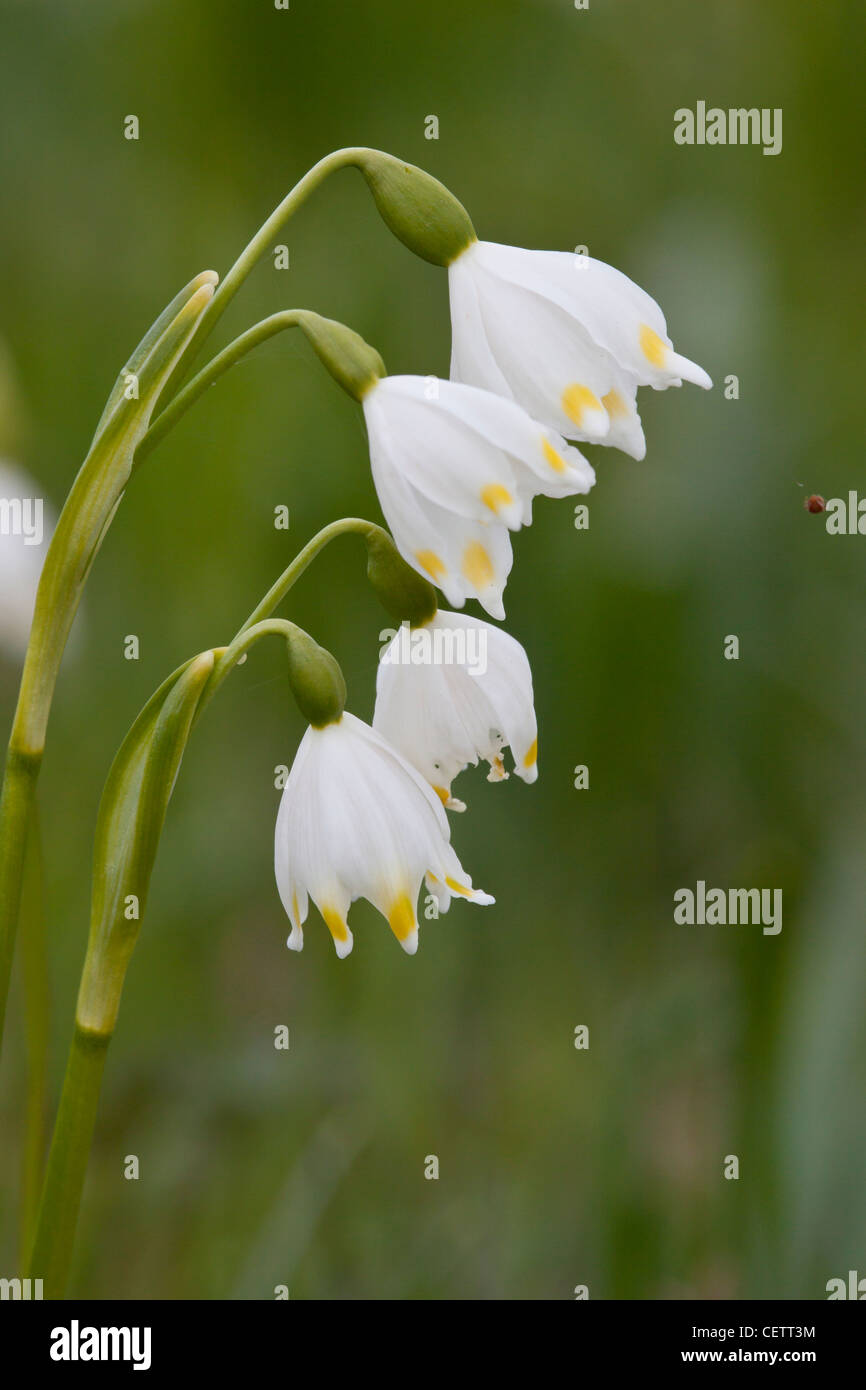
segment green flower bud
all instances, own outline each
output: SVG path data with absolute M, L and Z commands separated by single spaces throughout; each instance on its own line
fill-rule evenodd
M 472 223 L 464 207 L 444 185 L 421 169 L 376 150 L 361 150 L 354 162 L 364 175 L 381 216 L 394 235 L 419 257 L 436 265 L 447 266 L 477 239 Z
M 367 577 L 373 589 L 386 611 L 400 622 L 408 621 L 413 628 L 429 621 L 437 611 L 437 600 L 435 588 L 421 576 L 403 559 L 389 534 L 380 527 L 372 528 L 365 538 L 367 549 Z
M 320 646 L 306 633 L 297 628 L 288 643 L 289 681 L 294 698 L 302 715 L 312 725 L 319 728 L 340 721 L 346 701 L 346 685 L 340 666 L 330 652 Z
M 387 372 L 381 357 L 361 336 L 340 322 L 324 318 L 313 312 L 304 310 L 298 314 L 298 325 L 303 331 L 322 362 L 339 385 L 357 401 L 361 401 L 369 388 Z

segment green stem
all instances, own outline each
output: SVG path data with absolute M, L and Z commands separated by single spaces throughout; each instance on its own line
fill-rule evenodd
M 185 361 L 178 366 L 163 399 L 168 402 L 176 392 L 198 350 L 216 326 L 229 304 L 255 266 L 272 247 L 276 238 L 290 218 L 329 175 L 335 170 L 359 164 L 368 156 L 377 153 L 365 147 L 348 147 L 328 154 L 310 169 L 284 198 L 260 228 L 237 259 L 218 287 L 207 311 L 198 325 Z
M 302 630 L 289 621 L 280 619 L 268 619 L 251 625 L 245 625 L 226 648 L 216 649 L 213 672 L 196 709 L 195 722 L 199 718 L 203 709 L 207 706 L 233 669 L 262 636 L 277 635 L 288 641 Z
M 41 762 L 41 749 L 28 754 L 18 751 L 11 743 L 7 751 L 5 773 L 0 800 L 0 1042 L 2 1040 L 21 894 L 21 886 L 28 830 L 35 807 L 36 788 Z
M 348 517 L 331 523 L 320 530 L 302 549 L 252 612 L 241 630 L 245 630 L 270 615 L 314 559 L 332 540 L 341 535 L 351 533 L 361 534 L 365 539 L 377 534 L 390 543 L 390 536 L 383 528 L 363 518 Z
M 235 364 L 261 343 L 287 329 L 298 325 L 306 311 L 292 309 L 276 313 L 263 320 L 242 334 L 212 359 L 187 385 L 156 418 L 135 453 L 137 465 L 171 429 L 201 395 Z
M 32 1240 L 40 1192 L 45 1144 L 46 1087 L 50 1006 L 42 883 L 42 860 L 38 815 L 33 813 L 26 849 L 22 913 L 23 923 L 21 959 L 25 1023 L 26 1059 L 26 1127 L 22 1158 L 20 1217 L 20 1266 L 24 1267 Z
M 70 1050 L 39 1215 L 39 1223 L 29 1267 L 31 1278 L 42 1278 L 44 1296 L 49 1299 L 63 1298 L 73 1248 L 79 1207 L 92 1140 L 103 1071 L 111 1033 L 87 1031 L 76 1025 Z

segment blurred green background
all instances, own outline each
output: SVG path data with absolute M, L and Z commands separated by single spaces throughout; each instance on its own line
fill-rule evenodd
M 301 731 L 274 648 L 265 643 L 234 676 L 195 734 L 176 790 L 109 1061 L 71 1293 L 92 1298 L 270 1298 L 279 1282 L 297 1299 L 565 1299 L 582 1283 L 594 1298 L 823 1298 L 827 1279 L 866 1267 L 864 642 L 865 539 L 829 536 L 804 495 L 842 496 L 862 483 L 863 303 L 862 6 L 789 0 L 643 3 L 489 0 L 422 5 L 206 0 L 2 0 L 0 322 L 18 384 L 19 417 L 4 419 L 0 452 L 19 458 L 60 506 L 120 365 L 165 302 L 201 268 L 226 269 L 260 222 L 311 162 L 340 144 L 378 145 L 430 169 L 465 202 L 481 236 L 518 245 L 589 250 L 627 273 L 660 300 L 678 348 L 710 370 L 716 389 L 641 393 L 648 459 L 595 449 L 590 531 L 576 532 L 569 503 L 538 502 L 506 593 L 508 624 L 532 660 L 541 733 L 540 782 L 492 786 L 470 769 L 457 785 L 471 809 L 452 823 L 457 852 L 496 908 L 461 907 L 422 929 L 420 954 L 409 960 L 366 904 L 354 908 L 355 954 L 341 964 L 317 916 L 294 957 L 273 880 L 274 766 L 291 761 Z M 378 515 L 361 418 L 300 341 L 287 334 L 253 355 L 202 400 L 135 478 L 94 568 L 77 643 L 62 672 L 41 786 L 52 1001 L 51 1109 L 61 1077 L 86 933 L 92 828 L 112 752 L 153 687 L 188 654 L 227 640 L 302 542 L 338 514 Z M 445 274 L 415 259 L 386 233 L 356 173 L 326 183 L 289 227 L 290 271 L 264 261 L 221 326 L 218 344 L 274 309 L 302 304 L 349 322 L 378 347 L 392 371 L 448 374 L 449 324 Z M 287 612 L 340 656 L 356 714 L 371 717 L 381 612 L 364 584 L 360 546 L 342 540 L 299 583 Z M 784 108 L 784 151 L 675 146 L 672 112 L 697 103 Z M 784 928 L 675 926 L 672 893 L 701 878 L 720 886 L 782 887 Z M 20 1001 L 0 1081 L 0 1273 L 14 1274 L 23 1081 Z M 0 661 L 0 716 L 9 726 L 18 672 Z M 726 634 L 740 635 L 740 661 L 722 659 Z M 272 527 L 277 504 L 292 508 L 288 534 Z M 274 1051 L 276 1025 L 290 1026 L 290 1052 Z M 122 659 L 128 633 L 140 636 L 140 661 Z M 577 763 L 590 766 L 590 790 L 572 788 Z M 125 1155 L 140 1157 L 140 1181 L 123 1179 Z M 440 1181 L 424 1180 L 425 1155 L 439 1155 Z M 739 1155 L 740 1180 L 723 1179 L 725 1155 Z M 122 138 L 128 113 L 140 117 L 139 142 Z M 589 1025 L 590 1050 L 574 1050 L 576 1025 Z M 427 115 L 439 116 L 439 141 L 423 138 Z M 722 394 L 729 373 L 740 377 L 739 401 Z

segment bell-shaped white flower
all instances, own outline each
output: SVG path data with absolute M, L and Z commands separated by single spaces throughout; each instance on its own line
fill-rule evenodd
M 363 397 L 373 476 L 381 505 L 396 544 L 409 564 L 443 590 L 450 603 L 461 608 L 468 597 L 475 597 L 493 617 L 504 618 L 502 594 L 512 563 L 509 532 L 531 522 L 531 502 L 535 495 L 558 497 L 588 492 L 595 480 L 594 471 L 580 452 L 546 427 L 537 423 L 516 403 L 472 386 L 413 375 L 381 378 Z
M 452 378 L 497 392 L 518 402 L 532 415 L 571 439 L 588 440 L 616 446 L 636 458 L 644 458 L 646 445 L 636 406 L 636 388 L 645 384 L 660 389 L 690 381 L 707 389 L 713 383 L 703 368 L 674 352 L 663 315 L 655 301 L 621 272 L 588 256 L 561 252 L 524 250 L 487 242 L 474 242 L 449 267 L 452 326 Z
M 280 896 L 292 926 L 288 947 L 300 951 L 310 898 L 316 904 L 331 933 L 339 958 L 352 950 L 353 938 L 347 920 L 350 904 L 359 897 L 367 898 L 386 918 L 406 953 L 414 954 L 418 944 L 417 898 L 423 879 L 444 912 L 454 896 L 487 905 L 495 899 L 473 888 L 451 845 L 449 825 L 441 801 L 416 770 L 380 734 L 347 712 L 338 721 L 319 728 L 309 727 L 302 740 L 282 796 L 275 833 L 275 873 Z
M 21 469 L 0 459 L 0 650 L 16 661 L 21 659 L 26 651 L 32 621 L 35 598 L 44 559 L 53 526 L 53 517 L 41 496 L 36 482 Z
M 416 628 L 401 627 L 382 654 L 377 675 L 377 689 L 373 728 L 389 741 L 422 774 L 450 810 L 464 810 L 464 804 L 451 798 L 451 782 L 467 765 L 483 760 L 490 765 L 489 781 L 507 778 L 502 750 L 509 745 L 516 774 L 529 784 L 537 779 L 537 730 L 530 665 L 522 645 L 502 629 L 466 615 L 439 610 L 429 622 Z

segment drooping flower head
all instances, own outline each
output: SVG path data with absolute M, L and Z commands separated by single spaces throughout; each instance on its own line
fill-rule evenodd
M 381 505 L 397 545 L 407 562 L 442 589 L 451 604 L 461 608 L 467 598 L 477 598 L 492 617 L 504 618 L 502 595 L 512 562 L 509 532 L 531 522 L 531 501 L 537 494 L 558 497 L 589 492 L 596 477 L 586 458 L 548 427 L 539 424 L 513 401 L 469 385 L 413 376 L 386 376 L 376 382 L 363 397 L 373 475 Z
M 330 930 L 339 958 L 350 953 L 354 942 L 347 920 L 350 904 L 360 896 L 367 899 L 384 915 L 406 953 L 414 954 L 418 944 L 417 898 L 423 879 L 443 912 L 455 896 L 480 904 L 493 903 L 493 897 L 473 888 L 450 843 L 450 829 L 441 801 L 416 770 L 378 733 L 348 712 L 322 727 L 309 727 L 301 742 L 281 799 L 275 833 L 275 871 L 279 893 L 292 926 L 287 945 L 294 950 L 303 949 L 303 925 L 312 898 Z
M 530 665 L 522 645 L 505 631 L 468 615 L 439 610 L 430 621 L 410 631 L 406 625 L 396 633 L 380 659 L 373 726 L 423 775 L 449 809 L 462 810 L 465 806 L 451 796 L 451 782 L 467 765 L 483 760 L 490 765 L 489 781 L 507 778 L 502 750 L 510 746 L 515 774 L 530 784 L 537 779 L 537 730 Z
M 689 381 L 708 389 L 712 383 L 705 370 L 674 351 L 659 304 L 621 272 L 588 256 L 552 251 L 531 251 L 476 240 L 448 266 L 453 339 L 451 378 L 494 391 L 521 404 L 530 414 L 569 438 L 614 445 L 636 458 L 644 457 L 646 446 L 636 406 L 636 389 L 646 384 L 660 390 Z

